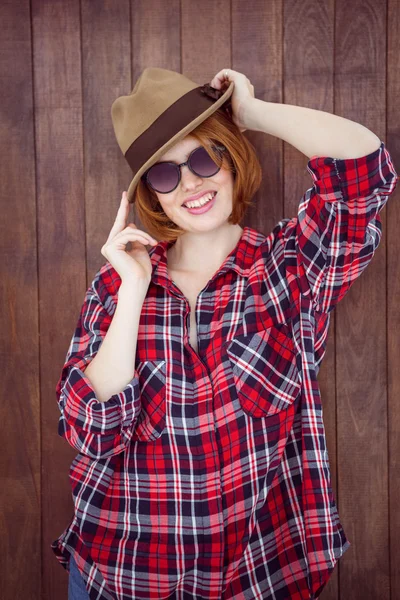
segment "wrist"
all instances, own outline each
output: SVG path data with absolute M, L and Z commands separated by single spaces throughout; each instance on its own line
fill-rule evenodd
M 145 279 L 135 278 L 130 279 L 122 279 L 120 287 L 118 291 L 118 296 L 126 295 L 131 296 L 134 294 L 145 297 L 146 296 L 150 281 Z
M 249 98 L 243 106 L 242 117 L 241 121 L 242 121 L 244 127 L 248 130 L 258 131 L 259 125 L 257 121 L 257 108 L 259 107 L 256 105 L 260 102 L 259 99 L 252 97 L 254 98 Z
M 250 98 L 245 105 L 244 114 L 245 124 L 246 128 L 255 131 L 260 131 L 266 133 L 270 133 L 271 124 L 277 116 L 273 116 L 272 112 L 277 103 L 267 102 L 257 98 Z

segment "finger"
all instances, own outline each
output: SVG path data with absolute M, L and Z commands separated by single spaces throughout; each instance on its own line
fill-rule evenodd
M 122 229 L 116 223 L 112 229 L 108 238 L 106 244 L 112 243 L 116 239 L 118 240 L 122 234 L 136 234 L 146 241 L 146 244 L 154 245 L 158 243 L 154 238 L 142 230 L 137 229 L 137 227 L 134 223 L 130 223 L 128 227 L 124 227 L 125 223 L 121 225 Z
M 112 242 L 118 242 L 122 240 L 128 239 L 130 241 L 135 241 L 135 239 L 142 242 L 152 245 L 158 242 L 145 234 L 141 234 L 140 231 L 136 231 L 130 230 L 132 231 L 124 231 L 116 235 Z
M 126 225 L 127 217 L 129 213 L 129 203 L 127 199 L 127 194 L 124 190 L 114 223 L 110 231 L 107 241 L 108 242 L 117 234 L 115 233 L 122 231 Z
M 226 80 L 224 76 L 220 76 L 216 75 L 210 83 L 211 87 L 215 88 L 216 89 L 221 89 Z
M 154 238 L 149 234 L 146 231 L 138 229 L 136 225 L 134 223 L 130 223 L 124 231 L 130 231 L 132 230 L 141 235 L 147 238 L 151 241 L 158 243 L 156 239 Z
M 222 86 L 225 82 L 225 84 L 229 84 L 232 78 L 230 73 L 235 73 L 231 70 L 225 68 L 218 72 L 214 77 L 210 83 L 211 86 L 216 88 L 217 89 L 221 89 Z M 228 75 L 226 78 L 225 72 L 228 70 Z
M 128 201 L 126 192 L 124 190 L 121 200 L 117 213 L 117 219 L 121 217 L 121 216 L 125 218 L 129 211 L 129 203 Z
M 125 235 L 118 238 L 113 239 L 111 243 L 107 244 L 106 243 L 106 248 L 110 248 L 111 246 L 115 246 L 117 247 L 121 245 L 126 247 L 127 244 L 130 243 L 134 245 L 138 243 L 145 246 L 148 245 L 152 245 L 147 239 L 139 237 L 133 238 L 134 237 L 127 235 Z

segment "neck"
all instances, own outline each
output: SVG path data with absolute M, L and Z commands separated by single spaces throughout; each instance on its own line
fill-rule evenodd
M 228 224 L 216 230 L 212 230 L 207 232 L 186 232 L 180 236 L 167 252 L 168 266 L 171 270 L 184 272 L 192 274 L 203 272 L 211 271 L 215 272 L 229 254 L 235 247 L 239 241 L 243 232 L 243 228 L 239 225 L 234 225 Z

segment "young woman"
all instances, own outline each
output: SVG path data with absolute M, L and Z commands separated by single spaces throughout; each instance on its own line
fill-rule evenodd
M 70 573 L 70 599 L 271 599 L 278 600 L 318 598 L 337 562 L 350 545 L 340 523 L 332 490 L 317 375 L 325 351 L 330 312 L 370 262 L 381 238 L 380 212 L 398 181 L 388 150 L 376 135 L 358 123 L 317 110 L 260 101 L 246 76 L 230 69 L 217 73 L 209 86 L 199 86 L 180 74 L 161 69 L 145 69 L 131 94 L 120 98 L 113 104 L 112 117 L 118 142 L 135 175 L 121 202 L 115 221 L 101 252 L 106 259 L 87 292 L 56 390 L 60 409 L 59 433 L 79 452 L 69 470 L 75 508 L 71 524 L 51 546 L 60 562 Z M 306 154 L 313 184 L 301 198 L 297 215 L 280 221 L 269 235 L 240 224 L 261 182 L 261 166 L 244 130 L 262 131 L 280 137 Z M 135 202 L 144 229 L 128 222 L 130 202 Z

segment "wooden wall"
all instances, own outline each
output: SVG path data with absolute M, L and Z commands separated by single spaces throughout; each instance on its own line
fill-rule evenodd
M 49 545 L 65 528 L 73 514 L 68 472 L 75 451 L 57 435 L 58 412 L 55 387 L 86 289 L 105 258 L 99 253 L 116 215 L 122 193 L 129 185 L 131 174 L 115 140 L 109 110 L 115 97 L 129 92 L 146 65 L 178 70 L 202 85 L 224 66 L 247 74 L 259 99 L 321 109 L 358 121 L 375 132 L 386 145 L 398 170 L 400 165 L 400 66 L 400 4 L 398 0 L 285 0 L 255 1 L 225 0 L 107 0 L 9 0 L 0 3 L 0 38 L 1 102 L 0 141 L 2 285 L 2 316 L 1 483 L 0 489 L 1 517 L 0 545 L 2 593 L 3 600 L 67 598 L 67 577 Z M 319 376 L 334 488 L 342 525 L 352 545 L 340 561 L 321 597 L 325 600 L 394 600 L 400 597 L 400 459 L 400 302 L 400 209 L 397 190 L 382 213 L 383 239 L 371 264 L 333 313 L 327 351 Z M 300 197 L 311 184 L 306 157 L 279 139 L 257 132 L 246 133 L 259 151 L 265 178 L 245 223 L 268 233 L 280 218 L 295 215 Z

